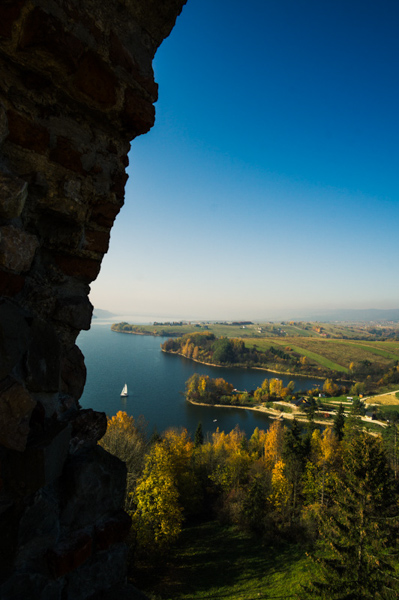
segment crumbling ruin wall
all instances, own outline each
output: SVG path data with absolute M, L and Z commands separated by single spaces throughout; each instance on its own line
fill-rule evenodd
M 157 86 L 153 78 L 152 60 L 158 46 L 170 32 L 185 0 L 0 0 L 0 466 L 0 598 L 16 598 L 85 598 L 124 579 L 126 551 L 123 540 L 131 522 L 122 509 L 126 475 L 124 464 L 97 445 L 106 428 L 105 414 L 79 408 L 86 375 L 83 355 L 74 342 L 80 330 L 90 328 L 92 308 L 88 298 L 89 285 L 99 274 L 102 257 L 108 250 L 110 229 L 123 203 L 130 141 L 136 136 L 147 132 L 153 124 Z

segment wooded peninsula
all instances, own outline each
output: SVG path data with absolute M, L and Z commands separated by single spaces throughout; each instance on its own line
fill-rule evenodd
M 259 324 L 249 322 L 217 323 L 186 323 L 182 321 L 171 323 L 156 323 L 147 326 L 118 323 L 112 325 L 112 330 L 117 332 L 168 337 L 161 345 L 162 351 L 182 356 L 204 364 L 227 367 L 256 368 L 282 374 L 310 376 L 321 380 L 330 379 L 336 384 L 349 390 L 356 383 L 361 384 L 363 394 L 372 394 L 399 383 L 399 323 L 369 324 L 288 322 Z

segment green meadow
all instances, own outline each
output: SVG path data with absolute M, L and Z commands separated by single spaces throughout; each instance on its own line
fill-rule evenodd
M 177 546 L 161 564 L 148 565 L 140 562 L 134 569 L 132 575 L 133 583 L 153 600 L 247 600 L 273 598 L 294 598 L 306 578 L 307 566 L 306 548 L 298 543 L 287 543 L 270 540 L 266 541 L 242 532 L 230 525 L 223 525 L 216 521 L 211 521 L 189 527 L 183 531 Z

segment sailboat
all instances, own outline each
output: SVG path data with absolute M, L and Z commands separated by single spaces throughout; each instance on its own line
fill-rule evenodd
M 128 395 L 128 390 L 126 382 L 122 390 L 120 395 L 122 396 L 120 397 L 127 397 Z

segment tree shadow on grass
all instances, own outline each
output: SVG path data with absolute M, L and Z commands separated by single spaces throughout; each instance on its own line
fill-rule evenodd
M 258 538 L 241 533 L 234 527 L 221 525 L 215 521 L 211 521 L 185 529 L 175 549 L 161 562 L 150 566 L 136 565 L 134 581 L 135 585 L 157 600 L 199 599 L 220 600 L 232 599 L 243 600 L 292 598 L 291 587 L 287 582 L 287 575 L 292 569 L 292 565 L 303 559 L 304 549 L 296 544 L 277 544 L 271 545 Z

